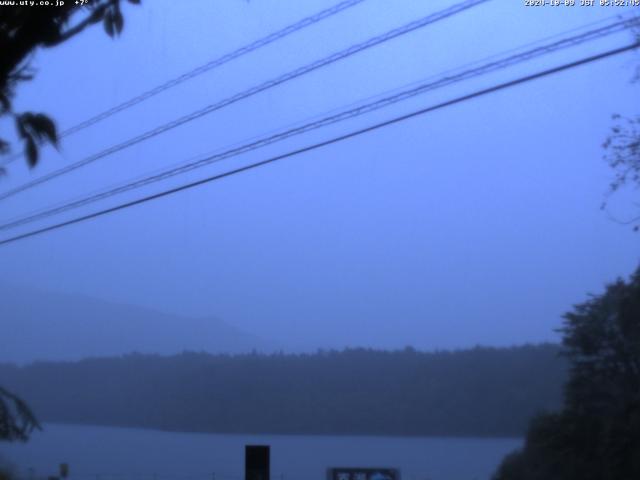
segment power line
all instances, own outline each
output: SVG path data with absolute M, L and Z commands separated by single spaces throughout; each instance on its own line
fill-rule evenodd
M 0 231 L 31 223 L 55 215 L 135 189 L 223 160 L 234 157 L 295 136 L 365 114 L 414 97 L 423 93 L 447 86 L 458 82 L 496 71 L 545 55 L 619 32 L 634 26 L 639 23 L 638 19 L 620 21 L 544 45 L 453 74 L 449 74 L 434 81 L 424 83 L 394 94 L 302 125 L 235 147 L 223 152 L 214 154 L 193 162 L 138 179 L 126 184 L 47 209 L 29 214 L 0 225 Z
M 505 68 L 530 59 L 618 32 L 635 25 L 638 19 L 617 22 L 610 25 L 567 38 L 474 68 L 427 83 L 358 107 L 325 117 L 313 122 L 275 134 L 224 152 L 208 156 L 201 160 L 164 171 L 118 187 L 35 213 L 29 214 L 25 217 L 10 221 L 0 226 L 0 230 L 11 228 L 91 203 L 195 169 L 211 163 L 232 157 L 318 128 L 361 115 L 397 102 L 405 100 L 419 94 L 500 69 Z
M 640 47 L 640 42 L 636 42 L 629 45 L 584 58 L 533 74 L 522 77 L 465 95 L 382 122 L 339 136 L 238 168 L 177 187 L 131 201 L 70 220 L 19 235 L 0 241 L 0 246 L 4 245 L 59 229 L 145 203 L 186 190 L 273 163 L 277 161 L 291 157 L 337 143 L 374 131 L 438 110 L 542 78 L 630 51 Z
M 1 194 L 0 200 L 3 200 L 48 181 L 87 165 L 99 159 L 106 157 L 192 121 L 232 104 L 326 66 L 365 50 L 386 42 L 462 12 L 490 0 L 467 0 L 399 27 L 311 63 L 270 80 L 172 121 L 123 142 L 115 145 L 68 166 L 48 174 Z
M 162 84 L 110 109 L 63 131 L 61 137 L 68 136 L 103 120 L 119 112 L 144 101 L 164 91 L 174 87 L 184 82 L 258 49 L 268 45 L 289 35 L 337 14 L 361 3 L 366 0 L 346 0 L 299 21 L 280 30 L 209 62 L 181 75 Z
M 240 48 L 208 62 L 169 80 L 130 99 L 76 124 L 61 132 L 59 136 L 60 139 L 74 134 L 153 97 L 184 82 L 221 66 L 235 59 L 266 46 L 298 31 L 324 20 L 361 3 L 366 0 L 345 0 L 326 9 L 307 17 Z M 4 162 L 3 167 L 22 157 L 23 153 L 17 153 Z

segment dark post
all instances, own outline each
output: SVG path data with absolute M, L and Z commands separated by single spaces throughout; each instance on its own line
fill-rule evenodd
M 245 480 L 270 480 L 270 446 L 265 446 L 247 445 L 245 448 Z

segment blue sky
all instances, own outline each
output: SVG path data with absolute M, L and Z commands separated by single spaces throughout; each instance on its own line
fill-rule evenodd
M 250 332 L 294 346 L 325 347 L 356 345 L 392 348 L 408 345 L 429 349 L 556 340 L 561 314 L 617 277 L 630 275 L 639 261 L 638 234 L 616 223 L 599 209 L 612 177 L 601 148 L 612 124 L 611 114 L 638 114 L 639 86 L 630 83 L 640 59 L 634 52 L 443 110 L 357 138 L 100 219 L 0 248 L 1 280 L 44 289 L 81 294 L 193 316 L 216 316 Z M 600 7 L 525 7 L 521 1 L 496 0 L 281 86 L 2 202 L 0 217 L 4 220 L 193 158 L 504 51 L 631 10 Z M 241 0 L 174 2 L 160 0 L 126 8 L 123 37 L 113 42 L 99 26 L 60 48 L 39 51 L 34 60 L 37 78 L 19 90 L 15 107 L 48 112 L 63 129 L 187 70 L 328 6 L 332 1 Z M 45 148 L 41 165 L 32 172 L 15 163 L 0 188 L 10 188 L 260 82 L 454 3 L 450 0 L 428 2 L 367 0 L 363 4 L 202 76 L 65 140 L 59 153 Z M 547 67 L 631 42 L 631 34 L 625 33 L 482 78 L 420 96 L 405 103 L 183 176 L 122 198 L 127 199 L 254 161 Z M 623 219 L 631 213 L 633 192 L 612 198 L 610 214 Z

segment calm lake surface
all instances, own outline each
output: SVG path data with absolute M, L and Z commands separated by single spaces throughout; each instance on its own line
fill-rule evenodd
M 271 446 L 272 480 L 326 480 L 328 467 L 387 467 L 399 469 L 402 480 L 487 480 L 504 455 L 521 445 L 522 440 L 515 438 L 489 439 L 467 438 L 335 436 L 247 435 L 176 433 L 140 429 L 46 424 L 43 432 L 36 432 L 27 444 L 0 444 L 0 456 L 14 465 L 22 477 L 28 478 L 56 474 L 59 463 L 66 462 L 70 467 L 70 480 L 127 480 L 135 478 L 146 480 L 236 480 L 244 478 L 244 444 L 265 444 Z

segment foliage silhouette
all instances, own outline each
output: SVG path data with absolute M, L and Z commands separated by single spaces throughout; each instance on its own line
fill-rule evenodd
M 18 135 L 24 146 L 25 157 L 30 167 L 34 167 L 38 162 L 40 144 L 45 141 L 57 146 L 57 131 L 54 121 L 43 113 L 26 112 L 18 113 L 13 110 L 13 101 L 18 83 L 31 80 L 34 76 L 34 71 L 30 66 L 30 61 L 38 48 L 53 48 L 70 40 L 92 25 L 102 22 L 106 33 L 113 38 L 122 32 L 124 25 L 124 19 L 121 9 L 122 0 L 93 0 L 80 6 L 71 0 L 56 6 L 4 6 L 0 16 L 0 104 L 0 117 L 10 117 L 14 119 Z M 10 142 L 6 139 L 0 138 L 0 157 L 9 153 L 11 149 Z M 141 0 L 126 0 L 130 3 L 138 4 Z M 5 173 L 1 168 L 0 173 Z
M 620 280 L 607 286 L 603 295 L 593 297 L 565 315 L 563 334 L 563 350 L 570 363 L 569 378 L 565 386 L 564 408 L 558 413 L 536 417 L 530 424 L 524 448 L 505 459 L 494 478 L 498 480 L 628 480 L 640 478 L 640 267 L 628 282 Z
M 26 403 L 14 394 L 1 387 L 0 388 L 0 440 L 9 441 L 19 440 L 26 441 L 33 430 L 41 428 L 36 418 Z

